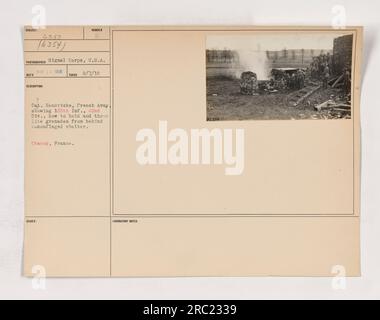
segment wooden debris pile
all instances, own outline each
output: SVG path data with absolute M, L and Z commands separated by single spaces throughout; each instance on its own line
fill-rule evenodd
M 351 116 L 351 103 L 345 103 L 341 101 L 335 101 L 332 99 L 330 99 L 314 107 L 319 113 L 322 113 L 327 116 L 327 118 L 339 119 L 342 118 L 350 118 Z
M 241 94 L 246 95 L 253 95 L 257 94 L 258 88 L 258 84 L 257 77 L 256 73 L 250 71 L 246 71 L 241 74 L 240 83 L 240 90 Z

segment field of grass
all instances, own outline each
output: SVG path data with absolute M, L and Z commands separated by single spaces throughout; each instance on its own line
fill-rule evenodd
M 331 95 L 340 94 L 337 90 L 331 88 L 319 91 L 302 104 L 296 107 L 288 105 L 287 98 L 290 92 L 264 93 L 252 96 L 240 94 L 239 79 L 220 77 L 207 77 L 207 118 L 212 121 L 219 120 L 255 120 L 285 119 L 289 120 L 296 119 L 324 119 L 329 118 L 325 113 L 316 111 L 313 106 L 329 99 Z

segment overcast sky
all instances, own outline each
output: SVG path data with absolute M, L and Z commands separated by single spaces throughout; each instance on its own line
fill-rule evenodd
M 207 49 L 220 49 L 243 50 L 272 50 L 293 49 L 324 49 L 328 50 L 333 48 L 333 42 L 334 38 L 345 35 L 341 33 L 321 32 L 296 32 L 288 33 L 290 32 L 283 33 L 275 32 L 260 32 L 255 35 L 249 34 L 251 35 L 213 35 L 207 36 L 207 40 L 206 45 Z

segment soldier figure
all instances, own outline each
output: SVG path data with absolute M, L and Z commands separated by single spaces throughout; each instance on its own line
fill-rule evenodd
M 351 93 L 351 77 L 350 72 L 348 68 L 345 68 L 343 81 L 343 85 L 345 93 L 347 94 Z
M 304 87 L 304 83 L 305 77 L 303 72 L 300 68 L 299 70 L 298 68 L 296 76 L 297 82 L 297 89 L 302 89 Z
M 325 64 L 325 66 L 323 72 L 323 79 L 322 77 L 323 84 L 323 88 L 326 89 L 327 89 L 328 85 L 328 80 L 330 76 L 330 71 L 328 65 L 329 64 Z

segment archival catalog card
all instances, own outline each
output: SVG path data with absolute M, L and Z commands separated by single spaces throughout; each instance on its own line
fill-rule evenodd
M 52 277 L 227 276 L 310 276 L 360 276 L 360 179 L 360 78 L 362 39 L 362 27 L 335 29 L 323 27 L 233 27 L 91 26 L 53 27 L 42 29 L 24 28 L 25 96 L 25 223 L 24 274 L 31 277 L 39 273 Z

